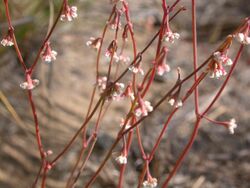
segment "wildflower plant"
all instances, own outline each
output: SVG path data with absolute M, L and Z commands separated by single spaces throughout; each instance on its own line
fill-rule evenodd
M 186 9 L 182 7 L 177 10 L 177 6 L 182 0 L 176 0 L 172 5 L 168 5 L 166 0 L 159 0 L 162 4 L 162 18 L 160 27 L 158 31 L 141 51 L 138 50 L 133 24 L 130 15 L 129 5 L 127 0 L 111 0 L 110 5 L 112 8 L 108 19 L 104 26 L 102 33 L 98 36 L 89 36 L 90 40 L 85 44 L 97 51 L 96 58 L 95 83 L 93 87 L 92 96 L 89 101 L 88 111 L 81 126 L 72 138 L 59 153 L 55 153 L 53 159 L 47 157 L 53 152 L 44 148 L 43 141 L 40 131 L 40 127 L 33 97 L 33 89 L 39 86 L 39 80 L 33 78 L 33 74 L 37 67 L 39 60 L 52 63 L 56 63 L 57 52 L 52 49 L 53 44 L 51 39 L 55 28 L 61 20 L 65 24 L 77 18 L 77 11 L 82 12 L 75 6 L 69 5 L 68 0 L 62 0 L 61 8 L 53 24 L 48 33 L 42 42 L 33 63 L 29 66 L 24 60 L 17 41 L 16 42 L 15 34 L 9 9 L 9 0 L 4 0 L 5 9 L 8 26 L 7 34 L 1 41 L 2 47 L 14 46 L 21 67 L 23 68 L 24 82 L 20 84 L 20 87 L 27 90 L 28 96 L 34 119 L 34 123 L 38 149 L 40 156 L 41 167 L 33 184 L 32 187 L 36 187 L 41 178 L 41 187 L 46 187 L 46 181 L 49 173 L 72 147 L 78 137 L 82 138 L 82 146 L 80 146 L 80 152 L 78 157 L 68 179 L 66 187 L 74 187 L 80 176 L 94 149 L 105 110 L 109 108 L 108 104 L 118 100 L 126 100 L 130 101 L 130 108 L 123 118 L 120 125 L 120 129 L 114 142 L 108 150 L 106 155 L 98 168 L 84 186 L 91 187 L 118 145 L 122 145 L 122 150 L 119 155 L 115 160 L 118 164 L 119 172 L 117 187 L 123 187 L 124 176 L 126 175 L 126 165 L 129 163 L 130 157 L 131 142 L 137 142 L 144 165 L 138 180 L 138 187 L 155 187 L 159 184 L 163 187 L 168 187 L 170 181 L 176 173 L 193 144 L 201 124 L 202 120 L 206 120 L 214 124 L 223 126 L 228 129 L 230 134 L 234 134 L 237 125 L 235 119 L 221 122 L 209 118 L 208 113 L 214 104 L 220 97 L 226 85 L 227 85 L 238 62 L 244 47 L 250 44 L 250 18 L 246 18 L 241 26 L 232 33 L 227 36 L 224 42 L 216 49 L 208 57 L 204 62 L 198 64 L 197 60 L 196 7 L 196 1 L 192 0 L 193 69 L 186 77 L 182 78 L 180 67 L 177 71 L 178 79 L 168 92 L 167 90 L 162 98 L 156 98 L 156 102 L 149 101 L 147 95 L 150 91 L 154 83 L 153 81 L 156 75 L 162 76 L 172 71 L 167 60 L 167 55 L 172 52 L 169 49 L 176 40 L 181 40 L 179 32 L 173 32 L 170 28 L 171 21 L 182 12 Z M 180 107 L 184 108 L 187 99 L 194 96 L 194 106 L 196 117 L 193 131 L 188 143 L 183 150 L 167 177 L 163 177 L 160 182 L 151 174 L 149 166 L 163 138 L 166 134 L 168 126 L 176 113 Z M 166 100 L 172 107 L 170 114 L 166 115 L 166 120 L 151 150 L 146 152 L 142 143 L 143 138 L 139 128 L 144 120 L 150 117 Z M 200 107 L 199 92 L 199 86 L 208 76 L 218 79 L 217 81 L 222 83 L 218 91 L 207 107 L 201 111 Z M 143 68 L 144 63 L 143 58 L 149 47 L 153 47 L 156 40 L 155 55 L 149 68 Z M 240 42 L 240 47 L 235 57 L 229 57 L 228 52 L 231 46 L 234 42 Z M 100 75 L 100 62 L 101 58 L 108 58 L 108 67 L 105 75 Z M 131 42 L 131 47 L 133 54 L 132 58 L 124 55 L 124 46 L 130 44 L 127 42 Z M 105 40 L 108 32 L 113 32 L 113 39 L 104 44 L 104 38 Z M 112 70 L 117 69 L 119 63 L 123 63 L 126 67 L 122 70 L 118 71 L 114 75 Z M 98 115 L 93 128 L 89 129 L 89 122 L 93 119 L 94 115 Z M 182 91 L 182 86 L 188 83 L 192 83 L 188 90 Z M 90 135 L 86 135 L 88 130 L 92 131 Z M 129 77 L 129 80 L 124 79 L 125 75 Z M 225 80 L 219 80 L 223 75 Z M 98 98 L 97 102 L 93 99 Z

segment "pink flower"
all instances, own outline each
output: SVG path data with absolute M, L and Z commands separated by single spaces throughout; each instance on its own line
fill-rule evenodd
M 139 94 L 138 104 L 139 103 L 136 109 L 135 110 L 135 115 L 138 117 L 142 116 L 146 116 L 149 114 L 147 113 L 153 111 L 153 107 L 152 107 L 150 102 L 148 101 L 143 101 L 141 97 L 140 96 Z
M 166 42 L 174 43 L 174 41 L 179 39 L 180 37 L 179 33 L 174 33 L 171 31 L 169 31 L 165 33 L 163 37 L 163 41 Z
M 228 55 L 224 53 L 219 51 L 216 51 L 213 55 L 213 59 L 219 63 L 222 64 L 227 65 L 229 66 L 233 64 L 233 61 L 227 56 Z
M 100 91 L 100 93 L 103 93 L 105 91 L 107 83 L 107 77 L 105 76 L 103 77 L 99 77 L 97 81 L 97 85 Z
M 116 59 L 114 60 L 118 62 L 119 60 L 119 58 L 116 53 L 117 49 L 117 44 L 115 40 L 113 40 L 108 47 L 106 51 L 105 55 L 107 58 L 111 58 L 113 55 L 113 58 Z
M 20 84 L 20 87 L 23 89 L 27 90 L 31 90 L 35 88 L 35 87 L 39 85 L 39 80 L 37 79 L 31 79 L 31 75 L 29 73 L 27 74 L 26 75 L 26 81 Z
M 157 187 L 157 183 L 158 185 L 157 180 L 158 179 L 151 177 L 148 178 L 148 179 L 143 182 L 143 187 L 148 188 L 153 188 Z
M 131 97 L 129 98 L 133 101 L 135 98 L 134 94 L 132 90 L 132 85 L 133 84 L 129 83 L 124 92 L 122 95 L 122 96 L 129 97 Z
M 249 45 L 250 43 L 250 19 L 248 18 L 247 17 L 245 24 L 239 29 L 238 33 L 237 33 L 234 35 L 233 35 L 236 39 L 239 42 L 244 45 Z
M 155 63 L 157 64 L 157 74 L 161 76 L 166 72 L 169 72 L 170 70 L 170 68 L 168 64 L 166 64 L 166 58 L 168 50 L 166 47 L 163 47 L 162 49 L 159 57 Z
M 213 63 L 215 64 L 211 67 L 213 68 L 210 68 L 210 78 L 215 78 L 219 79 L 222 75 L 223 76 L 227 75 L 227 72 L 226 71 L 221 64 L 222 63 Z
M 90 40 L 86 42 L 86 45 L 93 48 L 93 49 L 98 50 L 99 50 L 101 43 L 102 38 L 98 38 L 90 37 Z
M 7 35 L 1 40 L 1 44 L 4 46 L 10 46 L 14 45 L 14 43 L 11 32 L 13 31 L 9 29 Z
M 63 21 L 68 20 L 66 21 L 71 21 L 77 17 L 77 7 L 75 6 L 70 7 L 67 3 L 64 5 L 64 7 L 62 13 L 60 17 L 60 20 Z
M 56 60 L 57 52 L 51 49 L 50 42 L 47 42 L 44 47 L 44 49 L 41 55 L 42 56 L 42 60 L 49 63 L 52 61 Z

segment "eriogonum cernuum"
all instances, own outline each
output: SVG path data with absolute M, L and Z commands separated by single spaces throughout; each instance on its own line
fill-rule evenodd
M 173 98 L 172 98 L 168 100 L 168 103 L 172 106 L 176 106 L 174 107 L 178 108 L 183 106 L 182 100 L 179 99 L 177 100 Z
M 41 54 L 42 60 L 49 63 L 52 61 L 56 60 L 57 52 L 51 49 L 50 42 L 46 42 L 44 48 L 43 52 Z
M 111 58 L 111 57 L 115 59 L 116 63 L 117 62 L 119 61 L 119 57 L 116 52 L 117 50 L 117 42 L 114 40 L 113 40 L 108 47 L 105 53 L 105 55 L 107 58 Z
M 230 134 L 234 134 L 234 129 L 238 128 L 237 127 L 236 121 L 233 117 L 230 121 L 230 122 L 227 123 L 228 131 L 229 129 Z
M 169 23 L 169 12 L 166 17 L 166 26 L 163 31 L 164 31 L 163 38 L 162 40 L 165 42 L 174 43 L 175 39 L 177 39 L 177 41 L 180 37 L 180 34 L 179 33 L 173 32 L 172 31 L 170 28 Z
M 127 157 L 124 155 L 122 154 L 115 159 L 118 163 L 122 165 L 123 164 L 127 164 Z
M 107 82 L 107 77 L 105 76 L 103 77 L 99 77 L 97 81 L 97 86 L 101 94 L 102 93 L 103 93 L 106 88 Z
M 234 35 L 234 36 L 238 42 L 239 41 L 241 44 L 248 45 L 250 44 L 250 22 L 249 17 L 248 19 L 245 24 L 244 24 L 242 28 L 240 28 L 240 31 Z
M 86 42 L 86 45 L 93 48 L 93 49 L 98 50 L 99 50 L 101 43 L 102 38 L 98 38 L 90 37 L 90 40 Z
M 66 4 L 65 2 L 62 13 L 60 17 L 60 20 L 63 21 L 68 20 L 66 21 L 71 21 L 77 17 L 77 8 L 76 6 L 72 6 L 70 7 L 67 2 L 66 0 Z
M 123 94 L 121 95 L 124 97 L 131 97 L 129 98 L 133 101 L 135 98 L 132 88 L 132 83 L 130 82 L 127 86 Z
M 229 66 L 233 64 L 233 61 L 228 57 L 226 52 L 224 52 L 216 51 L 213 55 L 213 59 L 217 62 L 224 65 L 228 65 Z
M 148 179 L 143 182 L 143 187 L 146 188 L 153 188 L 157 187 L 157 179 L 152 177 L 149 177 Z
M 30 73 L 27 73 L 26 76 L 26 81 L 20 84 L 20 87 L 23 89 L 27 90 L 31 90 L 35 88 L 35 87 L 39 85 L 39 80 L 37 79 L 32 79 Z
M 138 117 L 142 116 L 146 116 L 149 114 L 147 113 L 153 111 L 153 106 L 150 105 L 152 104 L 148 101 L 143 101 L 143 100 L 140 95 L 141 94 L 138 94 L 139 98 L 138 99 L 138 105 L 135 110 L 135 115 Z
M 170 68 L 168 64 L 166 64 L 166 59 L 168 50 L 167 47 L 163 47 L 161 51 L 160 55 L 156 62 L 153 63 L 156 63 L 157 69 L 157 74 L 161 76 L 166 72 L 169 72 L 170 70 Z
M 14 43 L 11 32 L 13 32 L 13 31 L 9 29 L 7 35 L 1 40 L 1 44 L 4 46 L 12 46 Z

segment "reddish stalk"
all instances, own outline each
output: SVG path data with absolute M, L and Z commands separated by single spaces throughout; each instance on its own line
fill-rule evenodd
M 206 114 L 217 100 L 218 100 L 220 96 L 228 82 L 231 77 L 232 74 L 239 59 L 243 49 L 243 45 L 241 45 L 239 49 L 233 64 L 223 84 L 210 104 L 202 114 L 200 117 L 199 115 L 196 121 L 195 126 L 190 139 L 188 143 L 181 154 L 174 166 L 174 167 L 169 174 L 163 185 L 163 188 L 165 188 L 169 185 L 168 184 L 182 163 L 188 152 L 192 146 L 196 137 L 198 133 L 198 129 L 200 124 L 201 119 L 202 121 L 202 116 Z
M 192 24 L 193 44 L 193 63 L 194 71 L 197 67 L 197 34 L 196 17 L 196 0 L 192 0 Z M 199 114 L 199 90 L 197 86 L 195 89 L 194 95 L 195 107 L 195 111 L 197 117 Z M 197 73 L 195 73 L 194 78 L 194 82 L 198 81 L 197 80 Z

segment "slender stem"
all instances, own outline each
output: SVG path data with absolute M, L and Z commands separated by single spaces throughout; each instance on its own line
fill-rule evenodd
M 31 107 L 34 120 L 35 124 L 36 134 L 37 143 L 40 154 L 40 158 L 43 159 L 44 159 L 45 155 L 44 157 L 44 151 L 41 138 L 39 125 L 36 109 L 35 105 L 33 101 L 32 92 L 31 90 L 28 90 L 28 94 L 29 100 Z
M 17 42 L 16 39 L 14 32 L 14 29 L 12 25 L 11 17 L 9 11 L 8 0 L 5 0 L 4 2 L 5 6 L 5 10 L 7 19 L 8 21 L 9 31 L 11 34 L 12 40 L 13 38 L 14 47 L 20 63 L 22 67 L 24 70 L 25 72 L 27 69 L 27 67 L 25 63 L 21 54 L 21 51 L 20 50 Z
M 171 179 L 174 175 L 179 167 L 180 167 L 181 163 L 190 149 L 193 144 L 193 143 L 198 132 L 199 124 L 200 126 L 200 120 L 201 120 L 198 116 L 198 119 L 196 121 L 193 132 L 192 133 L 191 138 L 188 143 L 184 150 L 183 151 L 181 155 L 177 161 L 174 167 L 171 171 L 165 182 L 163 183 L 162 188 L 167 188 L 168 186 L 168 184 Z
M 194 71 L 197 67 L 197 34 L 196 17 L 196 0 L 192 0 L 192 24 L 193 44 L 193 65 Z M 197 86 L 195 89 L 194 95 L 195 107 L 195 112 L 197 116 L 199 113 L 199 90 Z M 196 72 L 194 75 L 194 82 L 196 82 L 198 76 Z

